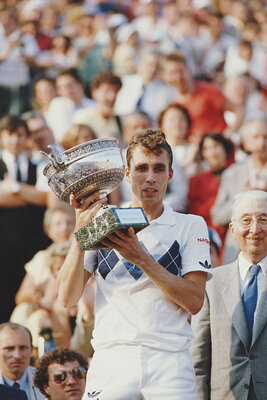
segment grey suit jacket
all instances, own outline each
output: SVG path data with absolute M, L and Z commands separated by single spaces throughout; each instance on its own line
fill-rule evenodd
M 231 215 L 234 198 L 237 194 L 245 190 L 245 186 L 249 179 L 249 162 L 247 158 L 244 162 L 233 164 L 223 172 L 221 181 L 216 200 L 212 209 L 211 212 L 213 223 L 219 226 L 224 226 L 229 224 L 231 219 Z M 231 233 L 228 229 L 225 240 L 224 247 L 224 263 L 227 264 L 234 261 L 239 253 L 239 249 L 236 243 L 232 237 Z
M 35 368 L 30 366 L 28 366 L 27 369 L 27 373 L 29 385 L 30 395 L 30 399 L 28 400 L 44 400 L 45 398 L 45 397 L 39 390 L 39 389 L 34 386 L 33 382 L 33 378 L 35 370 Z M 0 384 L 5 384 L 4 380 L 1 370 L 0 373 Z
M 216 268 L 212 280 L 207 283 L 205 301 L 202 309 L 197 315 L 192 317 L 192 326 L 195 336 L 191 349 L 191 353 L 195 368 L 199 400 L 241 400 L 256 399 L 249 395 L 250 382 L 252 378 L 258 400 L 267 399 L 267 277 L 265 276 L 262 290 L 256 312 L 251 346 L 249 346 L 249 337 L 240 291 L 238 260 L 231 264 Z

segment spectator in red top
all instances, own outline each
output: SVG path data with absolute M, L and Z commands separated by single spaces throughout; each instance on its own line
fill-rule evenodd
M 232 110 L 236 115 L 235 126 L 231 126 L 231 130 L 236 131 L 241 124 L 243 117 L 243 110 L 239 107 L 228 101 L 220 89 L 214 83 L 203 81 L 195 81 L 192 76 L 186 62 L 184 55 L 179 52 L 173 52 L 166 56 L 163 65 L 162 77 L 165 82 L 173 86 L 177 89 L 177 95 L 173 100 L 174 103 L 178 103 L 184 106 L 188 109 L 192 122 L 189 136 L 200 136 L 207 132 L 215 131 L 219 133 L 224 133 L 227 127 L 224 117 L 224 110 Z
M 189 181 L 188 202 L 188 213 L 195 214 L 202 216 L 205 220 L 208 226 L 214 228 L 219 234 L 222 241 L 223 241 L 227 229 L 223 226 L 219 227 L 212 223 L 210 212 L 215 201 L 220 183 L 221 174 L 234 160 L 234 155 L 232 142 L 218 133 L 209 133 L 202 136 L 199 147 L 200 157 L 208 163 L 210 167 L 210 170 L 200 174 L 191 177 Z

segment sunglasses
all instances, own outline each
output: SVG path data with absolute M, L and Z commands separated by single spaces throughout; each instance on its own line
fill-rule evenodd
M 56 371 L 53 376 L 54 383 L 61 384 L 65 383 L 68 378 L 69 374 L 72 375 L 73 378 L 80 379 L 85 379 L 86 375 L 86 369 L 82 367 L 77 367 L 75 368 L 66 370 Z

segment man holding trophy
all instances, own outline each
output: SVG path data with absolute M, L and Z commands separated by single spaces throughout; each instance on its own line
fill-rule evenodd
M 209 255 L 209 243 L 206 225 L 202 217 L 177 213 L 163 203 L 167 185 L 172 177 L 172 151 L 162 131 L 149 129 L 135 135 L 130 142 L 127 152 L 126 178 L 131 182 L 132 198 L 131 207 L 142 207 L 150 224 L 137 233 L 133 227 L 126 229 L 118 229 L 100 241 L 104 248 L 98 250 L 82 251 L 79 244 L 74 238 L 69 252 L 58 276 L 59 301 L 66 307 L 74 306 L 79 301 L 86 283 L 93 273 L 97 283 L 95 314 L 95 325 L 92 342 L 95 352 L 88 373 L 85 393 L 82 399 L 95 398 L 101 400 L 158 399 L 178 400 L 197 399 L 194 371 L 189 352 L 190 343 L 193 336 L 188 320 L 189 314 L 196 314 L 201 309 L 204 298 L 206 280 L 211 277 Z M 104 191 L 100 190 L 79 201 L 74 194 L 70 194 L 70 202 L 76 212 L 76 232 L 89 223 L 107 200 Z

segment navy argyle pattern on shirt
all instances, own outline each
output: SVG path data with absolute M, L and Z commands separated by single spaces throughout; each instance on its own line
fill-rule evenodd
M 136 281 L 143 275 L 143 271 L 135 265 L 123 258 L 121 259 L 118 257 L 113 249 L 107 249 L 98 251 L 98 270 L 101 276 L 105 279 L 112 270 L 118 280 L 122 279 L 128 272 Z M 179 243 L 175 241 L 168 250 L 158 261 L 163 267 L 171 273 L 177 276 L 181 276 L 181 256 L 179 252 L 180 248 Z M 148 251 L 142 243 L 141 244 L 145 251 Z M 117 266 L 116 270 L 114 268 Z

